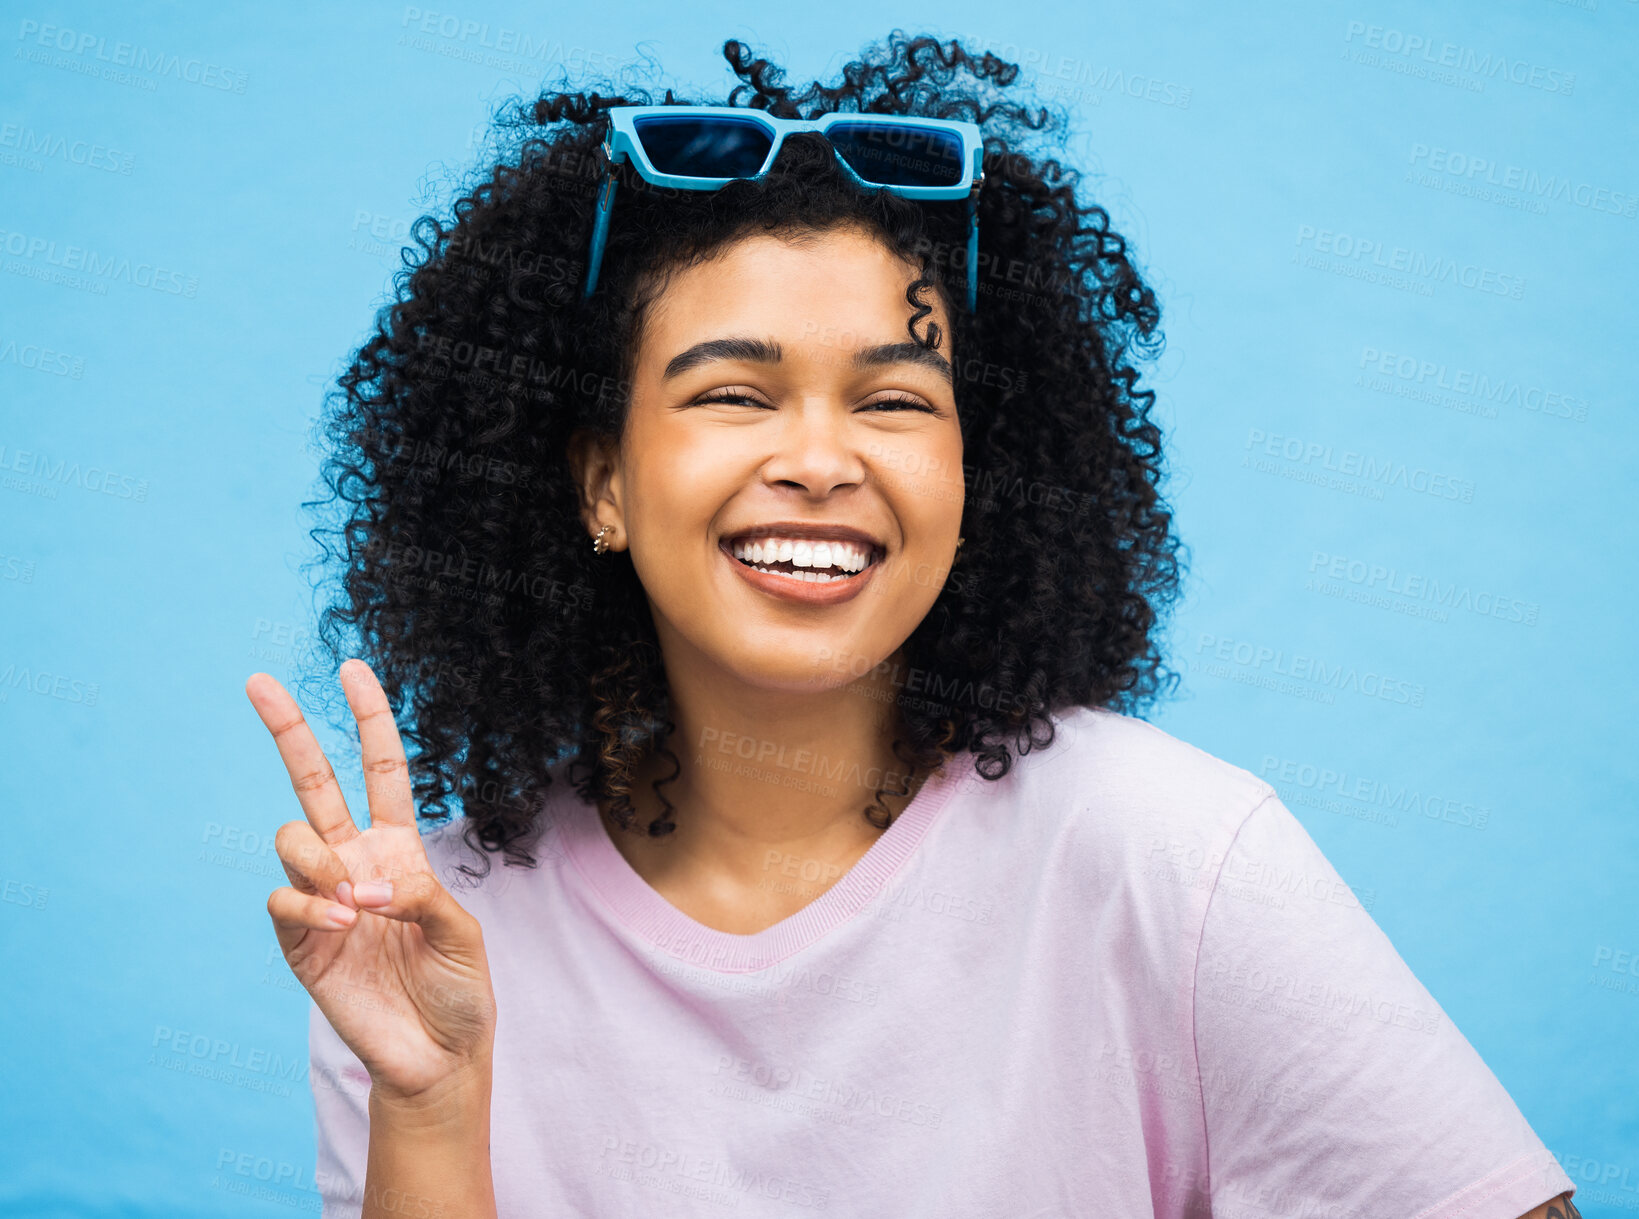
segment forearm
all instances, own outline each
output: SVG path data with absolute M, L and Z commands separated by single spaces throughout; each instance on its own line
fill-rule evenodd
M 481 1076 L 465 1080 L 433 1097 L 418 1098 L 411 1102 L 379 1096 L 373 1088 L 370 1101 L 370 1134 L 362 1219 L 497 1219 L 489 1149 L 491 1077 L 486 1069 Z

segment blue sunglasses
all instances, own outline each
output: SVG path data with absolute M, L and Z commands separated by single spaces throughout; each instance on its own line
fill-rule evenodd
M 910 199 L 941 200 L 966 199 L 969 222 L 967 249 L 967 302 L 970 313 L 977 307 L 977 200 L 983 177 L 981 132 L 975 123 L 908 116 L 832 113 L 813 120 L 779 119 L 763 111 L 737 107 L 627 106 L 609 109 L 609 132 L 600 148 L 606 169 L 599 190 L 583 298 L 590 298 L 596 286 L 617 184 L 613 172 L 615 163 L 627 160 L 646 181 L 658 186 L 697 190 L 715 190 L 737 179 L 760 179 L 772 168 L 785 135 L 812 131 L 826 136 L 851 179 L 864 188 L 879 188 Z

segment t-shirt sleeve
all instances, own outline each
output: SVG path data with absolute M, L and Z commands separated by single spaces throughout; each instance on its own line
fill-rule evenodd
M 368 1101 L 371 1085 L 367 1070 L 335 1032 L 317 1005 L 310 1000 L 309 1077 L 314 1099 L 316 1135 L 315 1185 L 322 1200 L 321 1219 L 359 1219 L 363 1201 L 369 1137 Z
M 1207 1137 L 1208 1187 L 1214 1216 L 1403 1216 L 1430 1219 L 1515 1219 L 1575 1186 L 1523 1117 L 1508 1093 L 1418 980 L 1291 812 L 1272 793 L 1247 815 L 1223 859 L 1206 911 L 1195 976 L 1195 1035 Z

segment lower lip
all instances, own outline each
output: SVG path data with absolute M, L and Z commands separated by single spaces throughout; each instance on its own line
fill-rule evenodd
M 778 573 L 761 572 L 735 558 L 726 545 L 720 544 L 719 549 L 739 576 L 757 590 L 794 603 L 827 606 L 851 600 L 863 590 L 881 564 L 881 560 L 874 562 L 857 575 L 824 582 L 808 581 Z

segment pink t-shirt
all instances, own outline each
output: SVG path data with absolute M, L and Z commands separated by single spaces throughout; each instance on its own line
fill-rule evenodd
M 975 774 L 971 754 L 952 759 L 837 883 L 791 917 L 752 936 L 710 930 L 672 907 L 625 863 L 595 813 L 561 778 L 548 791 L 536 870 L 503 866 L 476 884 L 453 870 L 469 853 L 454 822 L 426 834 L 432 863 L 483 928 L 498 1006 L 491 1153 L 499 1215 L 570 1217 L 840 1214 L 901 1219 L 1056 1219 L 1073 1215 L 1514 1219 L 1573 1186 L 1498 1081 L 1420 983 L 1269 784 L 1134 717 L 1077 708 L 1059 717 L 1055 744 L 1023 757 L 996 783 Z M 366 1165 L 368 1077 L 314 1006 L 310 1043 L 324 1217 L 358 1215 Z M 768 883 L 815 888 L 817 866 L 774 856 Z

